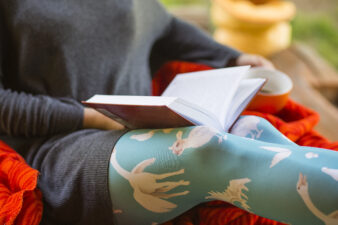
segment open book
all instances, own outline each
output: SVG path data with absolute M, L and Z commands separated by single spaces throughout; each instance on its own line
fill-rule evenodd
M 132 129 L 139 128 L 164 128 L 194 125 L 205 125 L 213 127 L 219 130 L 228 131 L 244 109 L 263 86 L 266 80 L 261 78 L 249 79 L 245 79 L 245 75 L 251 67 L 243 66 L 181 74 L 177 75 L 169 85 L 161 96 L 133 96 L 111 95 L 96 95 L 82 103 L 93 108 Z

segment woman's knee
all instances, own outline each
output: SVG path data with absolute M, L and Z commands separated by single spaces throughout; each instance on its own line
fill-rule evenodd
M 255 116 L 241 116 L 238 121 L 234 124 L 230 132 L 230 133 L 241 137 L 245 137 L 253 139 L 259 139 L 263 131 L 264 130 L 259 128 L 262 124 L 266 125 L 269 122 L 262 118 Z
M 213 128 L 205 126 L 194 126 L 192 127 L 188 127 L 176 130 L 176 140 L 169 148 L 173 154 L 180 156 L 186 151 L 193 152 L 199 148 L 207 148 L 212 146 L 215 147 L 213 140 L 217 143 L 221 143 L 227 137 L 225 133 L 220 132 Z
M 218 151 L 222 147 L 221 143 L 226 143 L 227 135 L 225 132 L 220 132 L 210 127 L 202 126 L 189 126 L 191 127 L 171 128 L 167 129 L 137 130 L 132 131 L 126 134 L 120 139 L 115 147 L 119 157 L 130 159 L 125 162 L 131 166 L 154 157 L 155 160 L 152 172 L 168 172 L 167 168 L 176 169 L 182 168 L 192 162 L 204 162 L 211 157 L 207 157 L 211 150 Z M 129 158 L 133 155 L 132 159 Z

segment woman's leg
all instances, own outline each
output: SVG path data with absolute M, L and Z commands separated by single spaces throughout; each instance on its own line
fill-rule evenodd
M 328 214 L 338 209 L 338 165 L 338 152 L 315 148 L 302 147 L 283 141 L 279 144 L 249 139 L 216 131 L 207 127 L 185 127 L 187 128 L 148 130 L 135 130 L 124 135 L 117 143 L 113 152 L 109 169 L 109 186 L 113 207 L 113 211 L 116 224 L 154 224 L 161 223 L 179 215 L 199 203 L 212 200 L 222 200 L 233 204 L 241 208 L 261 216 L 292 224 L 338 224 L 338 220 Z M 266 128 L 261 132 L 261 137 L 265 137 Z M 258 126 L 258 132 L 262 127 Z
M 267 142 L 272 143 L 290 145 L 295 145 L 296 147 L 296 144 L 290 140 L 269 123 L 267 120 L 257 116 L 241 116 L 237 121 L 232 128 L 230 132 L 231 133 L 238 136 Z

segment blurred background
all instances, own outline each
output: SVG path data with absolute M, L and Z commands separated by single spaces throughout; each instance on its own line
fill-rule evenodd
M 248 53 L 260 54 L 270 59 L 278 69 L 289 75 L 294 82 L 294 86 L 291 96 L 294 100 L 318 112 L 322 118 L 317 128 L 321 133 L 333 140 L 338 140 L 338 59 L 338 0 L 214 0 L 160 0 L 173 14 L 196 25 L 213 36 L 215 40 L 223 44 L 228 45 Z
M 338 53 L 337 55 L 338 47 L 338 0 L 293 0 L 289 2 L 293 2 L 296 7 L 296 13 L 294 17 L 291 21 L 292 31 L 292 41 L 299 41 L 310 45 L 336 69 L 338 69 Z M 186 11 L 186 16 L 188 20 L 197 20 L 192 22 L 197 23 L 209 32 L 213 32 L 215 27 L 209 19 L 210 18 L 210 8 L 213 1 L 207 0 L 160 0 L 170 10 L 184 17 L 183 11 Z M 202 21 L 203 17 L 208 19 L 208 20 Z M 256 0 L 255 2 L 265 2 Z

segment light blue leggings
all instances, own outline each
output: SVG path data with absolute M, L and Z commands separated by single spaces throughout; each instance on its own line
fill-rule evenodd
M 124 135 L 117 143 L 111 157 L 109 171 L 109 187 L 113 208 L 114 219 L 117 225 L 143 224 L 148 225 L 160 224 L 181 214 L 199 203 L 214 200 L 223 200 L 255 214 L 282 222 L 294 225 L 299 224 L 315 225 L 320 224 L 338 225 L 338 152 L 317 148 L 301 147 L 290 141 L 279 132 L 266 120 L 253 116 L 245 116 L 240 118 L 233 128 L 231 134 L 217 131 L 209 127 L 198 126 L 170 129 L 144 130 L 133 130 Z

